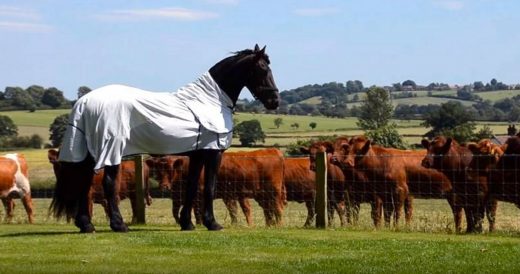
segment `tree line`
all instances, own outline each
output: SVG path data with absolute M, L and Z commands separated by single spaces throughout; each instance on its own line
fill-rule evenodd
M 344 84 L 333 82 L 320 85 L 309 85 L 281 92 L 281 103 L 279 109 L 275 111 L 268 111 L 272 113 L 290 115 L 308 115 L 334 117 L 359 117 L 362 111 L 358 105 L 366 100 L 366 94 L 369 89 L 374 87 L 365 87 L 360 80 L 351 80 Z M 417 97 L 416 91 L 427 91 L 427 95 L 431 97 L 439 97 L 473 102 L 474 106 L 468 107 L 467 111 L 476 112 L 475 119 L 485 121 L 517 121 L 520 117 L 520 97 L 509 98 L 494 102 L 482 99 L 477 93 L 487 91 L 520 89 L 520 84 L 514 85 L 508 85 L 493 79 L 485 84 L 479 80 L 472 84 L 460 86 L 450 86 L 444 83 L 431 83 L 426 86 L 417 85 L 413 80 L 408 80 L 388 86 L 380 87 L 389 93 L 391 99 Z M 425 113 L 438 109 L 439 105 L 398 104 L 392 118 L 403 119 L 423 119 Z M 237 106 L 237 111 L 260 113 L 267 112 L 259 102 L 245 100 Z M 319 104 L 304 101 L 314 97 L 320 97 Z M 446 95 L 442 91 L 456 89 L 455 95 Z M 349 103 L 359 103 L 350 106 Z

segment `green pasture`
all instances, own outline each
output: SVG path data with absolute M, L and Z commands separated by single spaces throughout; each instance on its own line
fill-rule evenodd
M 518 210 L 511 206 L 500 203 L 497 232 L 478 235 L 453 235 L 452 223 L 447 202 L 442 200 L 416 200 L 415 216 L 410 227 L 402 226 L 398 229 L 373 229 L 369 222 L 367 207 L 362 208 L 361 224 L 345 227 L 332 226 L 326 229 L 303 229 L 304 210 L 301 205 L 290 202 L 284 214 L 284 225 L 276 228 L 265 228 L 262 222 L 261 212 L 253 201 L 256 227 L 250 228 L 241 223 L 235 227 L 230 224 L 220 201 L 216 201 L 217 218 L 224 226 L 224 231 L 210 232 L 199 226 L 193 232 L 181 232 L 170 216 L 170 201 L 166 199 L 155 199 L 152 205 L 147 208 L 147 225 L 131 225 L 129 233 L 121 234 L 111 232 L 100 206 L 96 205 L 94 209 L 94 223 L 97 229 L 97 233 L 85 235 L 77 233 L 77 229 L 71 224 L 48 217 L 47 210 L 49 199 L 35 199 L 36 223 L 32 225 L 26 224 L 21 205 L 16 208 L 14 222 L 10 224 L 0 224 L 0 241 L 2 245 L 0 264 L 2 273 L 245 273 L 467 273 L 517 273 L 520 268 L 520 231 L 518 223 Z M 121 201 L 123 216 L 129 221 L 130 211 L 128 201 Z M 511 214 L 507 220 L 503 214 Z
M 493 102 L 494 102 L 507 98 L 509 98 L 520 95 L 520 90 L 500 90 L 496 91 L 481 92 L 475 93 L 484 100 L 489 100 Z

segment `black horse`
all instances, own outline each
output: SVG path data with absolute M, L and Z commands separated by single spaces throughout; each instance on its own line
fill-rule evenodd
M 260 49 L 256 44 L 254 49 L 242 50 L 229 57 L 222 60 L 209 69 L 203 80 L 187 86 L 189 89 L 202 90 L 205 94 L 186 95 L 175 95 L 182 98 L 177 108 L 167 108 L 171 95 L 158 95 L 122 86 L 108 86 L 93 91 L 77 101 L 69 118 L 70 125 L 67 129 L 60 153 L 60 174 L 57 179 L 54 196 L 50 208 L 55 217 L 75 218 L 75 225 L 80 228 L 80 232 L 86 233 L 95 232 L 89 213 L 88 201 L 90 188 L 95 169 L 104 168 L 103 186 L 110 214 L 110 226 L 113 231 L 120 232 L 128 231 L 118 208 L 116 193 L 116 177 L 122 157 L 133 154 L 173 154 L 190 156 L 188 184 L 185 201 L 181 210 L 180 223 L 182 230 L 191 230 L 195 228 L 191 220 L 191 214 L 201 171 L 205 169 L 203 224 L 210 230 L 219 230 L 223 227 L 214 219 L 213 202 L 216 179 L 223 151 L 230 146 L 232 123 L 231 114 L 242 88 L 247 87 L 256 99 L 260 100 L 267 109 L 275 109 L 279 106 L 280 97 L 269 66 L 270 62 L 264 48 Z M 196 123 L 198 131 L 193 134 L 183 131 L 181 140 L 167 135 L 185 129 L 178 129 L 178 124 Z M 195 122 L 187 122 L 184 117 L 178 121 L 168 116 L 181 112 L 180 108 L 193 117 Z M 217 116 L 217 123 L 229 132 L 214 132 L 212 124 L 202 120 L 215 118 L 209 116 Z M 207 106 L 197 96 L 207 96 L 211 97 Z M 208 109 L 213 109 L 218 115 L 204 114 Z M 154 101 L 155 96 L 166 96 Z M 125 133 L 113 132 L 119 130 Z M 210 134 L 205 137 L 204 132 Z M 166 148 L 160 149 L 163 144 Z M 194 137 L 190 139 L 186 135 Z

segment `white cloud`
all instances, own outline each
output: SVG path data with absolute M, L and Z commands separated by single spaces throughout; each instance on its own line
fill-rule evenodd
M 25 9 L 17 7 L 9 6 L 0 6 L 0 17 L 4 18 L 6 17 L 20 19 L 30 20 L 34 21 L 40 19 L 40 15 L 36 12 L 32 10 Z
M 4 30 L 22 32 L 49 32 L 53 30 L 54 29 L 50 26 L 44 24 L 32 23 L 21 22 L 9 21 L 0 21 L 0 30 Z
M 138 20 L 161 19 L 171 19 L 185 21 L 195 21 L 206 20 L 216 18 L 219 16 L 217 13 L 202 11 L 193 10 L 182 8 L 172 7 L 167 8 L 151 9 L 120 10 L 117 10 L 106 13 L 99 16 L 98 17 L 102 19 L 113 20 Z
M 50 26 L 40 22 L 41 18 L 40 14 L 33 10 L 21 8 L 13 6 L 0 6 L 0 30 L 4 30 L 18 32 L 49 32 L 54 29 Z
M 296 15 L 305 16 L 316 17 L 329 15 L 334 14 L 339 12 L 339 10 L 335 8 L 306 8 L 304 9 L 297 9 L 293 11 Z
M 433 4 L 443 9 L 450 10 L 454 11 L 463 9 L 464 7 L 464 3 L 461 1 L 453 1 L 448 0 L 444 1 L 434 1 Z
M 210 4 L 214 4 L 231 5 L 235 5 L 239 4 L 240 1 L 238 0 L 206 0 L 204 1 Z

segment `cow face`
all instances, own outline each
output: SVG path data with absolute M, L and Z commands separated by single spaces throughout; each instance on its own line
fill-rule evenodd
M 172 183 L 177 182 L 182 175 L 182 168 L 184 164 L 184 159 L 181 157 L 167 156 L 162 157 L 153 157 L 146 160 L 146 164 L 149 166 L 150 170 L 151 176 L 159 182 L 159 186 L 161 190 L 171 190 Z
M 427 153 L 425 157 L 422 161 L 422 165 L 427 168 L 431 168 L 440 169 L 442 168 L 442 164 L 443 156 L 448 155 L 452 144 L 452 139 L 440 136 L 436 137 L 430 142 L 426 140 L 422 140 L 422 145 L 427 149 Z
M 310 146 L 309 148 L 301 148 L 300 151 L 305 154 L 309 154 L 310 164 L 310 170 L 315 171 L 316 169 L 316 156 L 318 152 L 326 152 L 327 154 L 327 160 L 328 158 L 329 162 L 332 155 L 334 152 L 334 145 L 330 142 L 324 141 L 326 142 L 319 141 L 317 142 L 313 142 Z
M 484 139 L 476 143 L 472 143 L 467 145 L 468 149 L 473 153 L 473 157 L 471 162 L 470 167 L 475 170 L 483 171 L 495 166 L 498 162 L 500 158 L 503 154 L 502 148 L 500 146 L 493 143 L 488 139 Z

